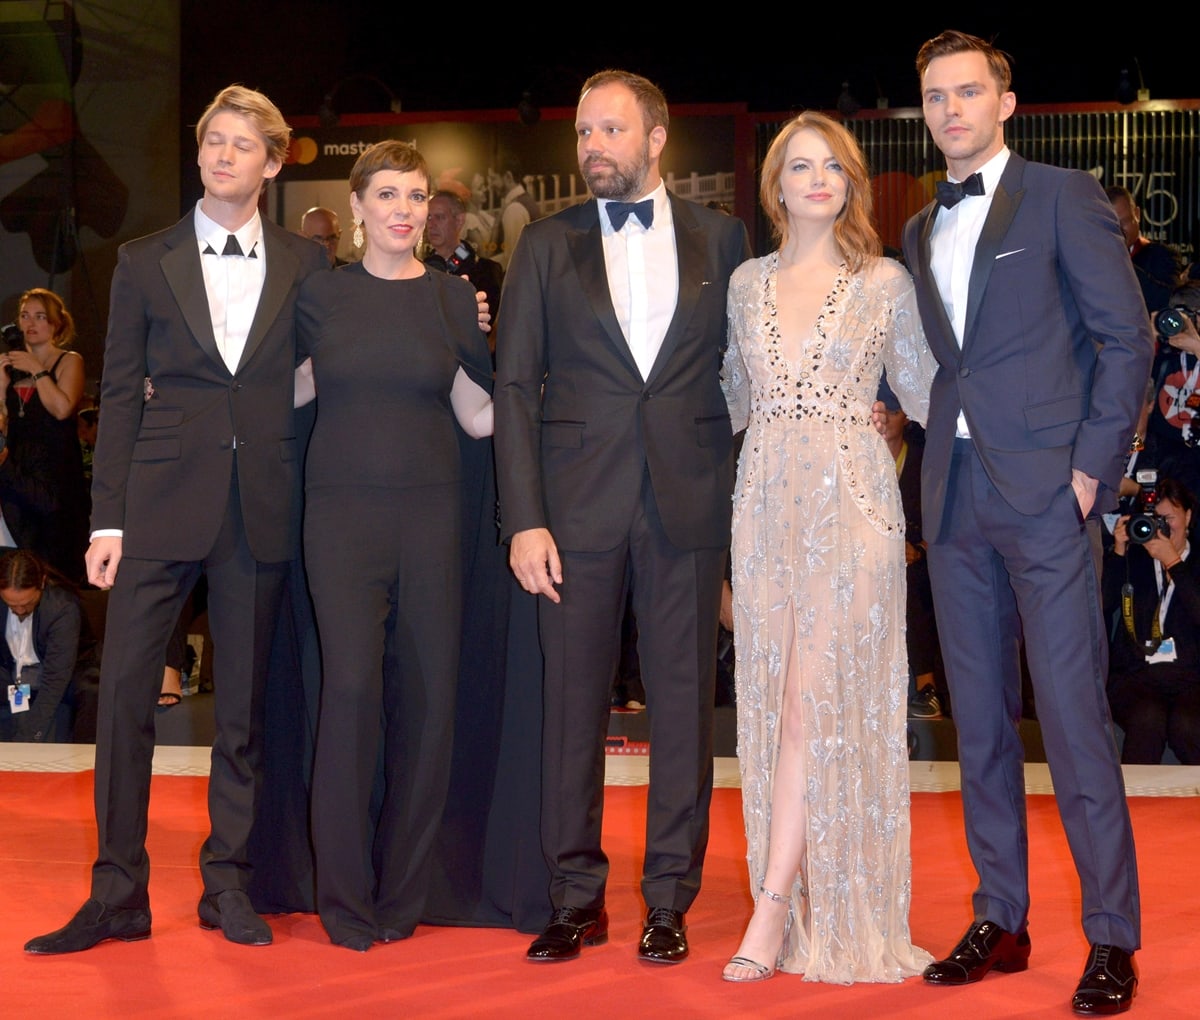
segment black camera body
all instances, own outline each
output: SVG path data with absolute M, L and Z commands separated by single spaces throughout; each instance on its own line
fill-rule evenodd
M 10 323 L 0 327 L 0 336 L 6 349 L 10 351 L 25 350 L 24 334 L 21 329 L 14 323 Z
M 1157 470 L 1137 470 L 1135 477 L 1141 489 L 1137 498 L 1135 510 L 1127 522 L 1127 532 L 1130 543 L 1143 545 L 1161 534 L 1164 538 L 1171 536 L 1169 522 L 1155 511 L 1158 502 L 1157 483 Z
M 460 275 L 464 265 L 472 256 L 473 252 L 464 242 L 460 242 L 456 247 L 453 253 L 446 259 L 447 271 L 450 275 Z
M 1185 319 L 1190 320 L 1193 326 L 1197 326 L 1199 312 L 1185 305 L 1177 305 L 1157 312 L 1154 319 L 1154 325 L 1161 343 L 1168 344 L 1169 338 L 1175 336 L 1184 329 Z
M 0 340 L 9 352 L 26 350 L 23 331 L 13 322 L 0 327 Z M 10 380 L 15 382 L 29 377 L 29 373 L 18 369 L 13 366 L 9 366 L 9 372 Z

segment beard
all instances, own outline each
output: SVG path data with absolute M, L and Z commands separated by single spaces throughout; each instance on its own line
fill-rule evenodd
M 587 158 L 581 166 L 581 173 L 594 197 L 608 200 L 631 201 L 640 196 L 648 173 L 649 165 L 649 140 L 647 136 L 639 159 L 622 164 L 602 157 Z M 597 173 L 599 169 L 607 172 Z

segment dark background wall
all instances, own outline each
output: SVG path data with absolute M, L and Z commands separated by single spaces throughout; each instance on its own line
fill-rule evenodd
M 288 114 L 315 113 L 324 96 L 343 77 L 354 74 L 377 76 L 400 100 L 406 110 L 513 108 L 527 89 L 541 106 L 574 105 L 581 82 L 592 72 L 608 66 L 626 67 L 658 81 L 672 102 L 747 102 L 752 110 L 832 109 L 846 80 L 860 102 L 873 107 L 881 94 L 895 107 L 920 105 L 913 60 L 922 41 L 949 27 L 991 38 L 1015 58 L 1015 89 L 1020 103 L 1059 103 L 1113 100 L 1121 67 L 1141 72 L 1154 99 L 1193 97 L 1199 89 L 1183 14 L 1150 19 L 1102 19 L 1098 10 L 1084 23 L 1065 21 L 1052 28 L 1038 15 L 989 15 L 947 20 L 903 5 L 886 14 L 868 14 L 867 5 L 840 5 L 837 14 L 816 14 L 792 7 L 758 5 L 721 11 L 738 22 L 705 25 L 697 18 L 670 27 L 647 10 L 609 6 L 573 8 L 573 21 L 597 10 L 604 21 L 567 30 L 568 19 L 547 9 L 545 23 L 529 5 L 496 6 L 484 11 L 379 4 L 360 0 L 296 0 L 254 3 L 232 0 L 186 0 L 182 5 L 182 105 L 186 119 L 222 86 L 235 80 L 264 89 Z M 368 113 L 389 110 L 388 92 L 366 79 L 340 88 L 338 97 Z

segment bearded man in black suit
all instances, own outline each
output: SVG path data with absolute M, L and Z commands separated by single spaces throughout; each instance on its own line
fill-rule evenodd
M 700 887 L 712 786 L 712 720 L 720 590 L 730 533 L 733 436 L 719 382 L 728 277 L 750 253 L 741 221 L 670 195 L 660 176 L 660 157 L 667 138 L 668 110 L 661 90 L 641 76 L 613 69 L 593 76 L 584 84 L 575 119 L 579 166 L 595 198 L 525 227 L 507 270 L 497 339 L 496 444 L 503 536 L 510 541 L 510 564 L 523 588 L 538 595 L 540 631 L 545 655 L 542 841 L 551 869 L 552 921 L 527 952 L 531 961 L 564 960 L 608 938 L 604 902 L 608 863 L 601 847 L 605 733 L 626 593 L 631 590 L 650 722 L 651 772 L 642 891 L 648 911 L 637 953 L 648 962 L 677 963 L 689 953 L 684 918 Z

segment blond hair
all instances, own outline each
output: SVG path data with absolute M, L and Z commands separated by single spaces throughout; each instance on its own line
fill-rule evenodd
M 269 158 L 281 164 L 285 161 L 290 143 L 291 129 L 276 106 L 261 92 L 238 85 L 231 85 L 218 92 L 202 115 L 196 127 L 197 145 L 201 145 L 212 119 L 221 112 L 229 112 L 243 117 L 251 123 L 261 136 L 267 149 Z

